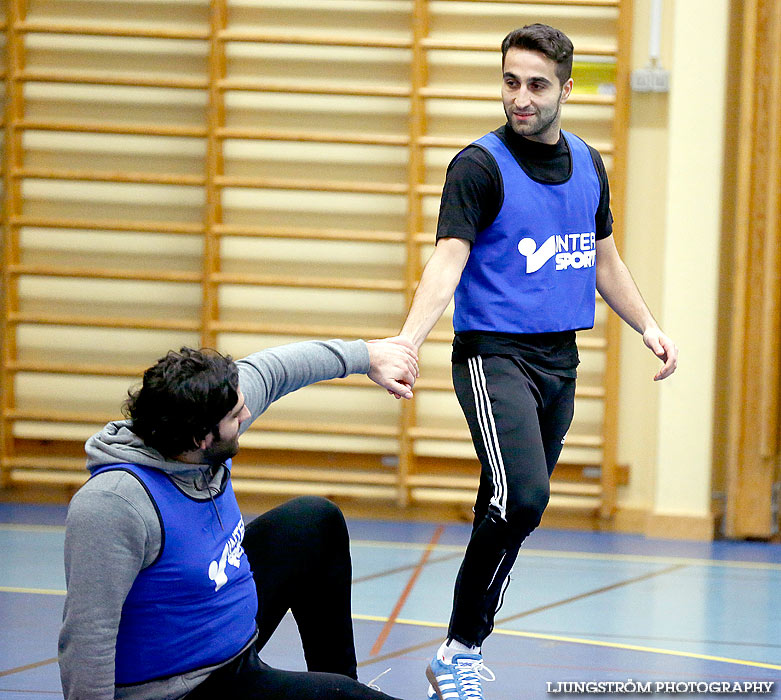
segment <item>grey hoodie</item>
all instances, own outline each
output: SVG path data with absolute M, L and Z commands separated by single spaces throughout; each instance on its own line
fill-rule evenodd
M 65 560 L 67 592 L 59 641 L 59 663 L 65 700 L 111 700 L 116 697 L 130 700 L 179 699 L 205 679 L 217 666 L 143 684 L 114 688 L 115 645 L 123 603 L 138 573 L 155 560 L 161 545 L 161 529 L 156 510 L 142 485 L 128 472 L 116 471 L 102 473 L 89 480 L 73 497 L 66 517 Z M 251 417 L 241 425 L 242 432 L 277 399 L 302 387 L 323 380 L 369 371 L 369 354 L 365 342 L 333 340 L 296 343 L 259 352 L 237 361 L 240 385 Z M 132 463 L 163 470 L 191 497 L 207 500 L 222 488 L 229 474 L 223 465 L 214 470 L 208 465 L 195 465 L 166 460 L 133 433 L 128 420 L 112 422 L 86 442 L 87 468 L 90 472 L 109 464 Z

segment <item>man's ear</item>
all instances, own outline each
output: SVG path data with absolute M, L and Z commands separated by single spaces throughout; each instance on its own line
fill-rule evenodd
M 568 99 L 571 94 L 573 87 L 574 83 L 572 78 L 569 78 L 562 87 L 562 91 L 560 99 L 560 103 L 565 103 Z
M 197 449 L 204 450 L 208 448 L 212 445 L 214 438 L 213 434 L 210 430 L 202 440 L 198 441 L 194 440 Z

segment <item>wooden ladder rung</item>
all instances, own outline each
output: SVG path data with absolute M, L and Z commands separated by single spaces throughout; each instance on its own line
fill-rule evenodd
M 468 428 L 435 428 L 423 426 L 417 426 L 410 429 L 410 434 L 413 439 L 420 440 L 438 440 L 462 442 L 471 442 L 471 437 Z M 603 443 L 602 437 L 598 435 L 580 435 L 569 433 L 565 444 L 569 447 L 594 448 L 601 448 Z
M 398 333 L 398 328 L 384 327 L 352 326 L 316 324 L 282 323 L 278 322 L 270 323 L 249 320 L 237 321 L 228 321 L 221 320 L 212 322 L 210 327 L 214 332 L 261 335 L 277 335 L 314 338 L 319 337 L 335 337 L 347 339 L 381 338 L 393 336 Z
M 602 500 L 601 496 L 576 496 L 564 494 L 558 494 L 552 493 L 548 505 L 548 509 L 558 509 L 583 512 L 594 514 L 599 510 L 602 504 Z
M 475 490 L 471 488 L 467 489 L 452 488 L 412 487 L 410 491 L 411 499 L 415 502 L 454 503 L 473 504 L 475 499 Z M 548 508 L 559 508 L 578 511 L 594 512 L 601 506 L 601 498 L 597 496 L 590 496 L 586 495 L 578 496 L 552 493 L 549 501 Z
M 13 420 L 26 421 L 60 423 L 87 424 L 92 424 L 101 425 L 111 420 L 117 420 L 122 417 L 107 412 L 38 410 L 15 408 L 11 408 L 6 413 L 7 417 Z
M 6 462 L 7 466 L 17 469 L 48 469 L 62 471 L 81 471 L 86 473 L 85 466 L 85 459 L 78 457 L 35 456 L 19 455 L 15 455 L 7 458 Z
M 395 280 L 348 278 L 306 277 L 297 275 L 289 276 L 279 275 L 245 274 L 221 272 L 211 275 L 210 279 L 214 282 L 224 284 L 281 287 L 355 290 L 374 291 L 403 292 L 405 287 L 402 280 Z
M 407 146 L 410 138 L 402 135 L 384 134 L 362 134 L 351 132 L 307 132 L 229 127 L 223 127 L 216 130 L 217 136 L 224 139 L 235 139 L 281 141 L 345 144 L 399 146 Z
M 227 91 L 268 92 L 291 94 L 310 94 L 344 96 L 387 97 L 408 98 L 411 94 L 410 88 L 402 86 L 365 86 L 352 84 L 332 85 L 323 85 L 309 84 L 305 87 L 298 84 L 278 81 L 264 81 L 247 78 L 225 78 L 218 82 L 219 89 Z
M 146 77 L 140 74 L 132 75 L 117 73 L 95 73 L 23 70 L 14 76 L 14 80 L 22 82 L 35 82 L 119 86 L 201 90 L 209 88 L 208 81 L 203 78 L 163 77 Z
M 144 124 L 131 124 L 100 122 L 65 122 L 30 120 L 26 119 L 15 124 L 15 128 L 20 130 L 55 131 L 120 135 L 166 136 L 177 137 L 204 138 L 208 135 L 207 129 L 203 127 L 191 126 Z
M 251 479 L 232 479 L 234 490 L 238 493 L 289 495 L 319 495 L 329 497 L 342 497 L 379 500 L 391 500 L 397 497 L 397 489 L 393 486 L 363 484 L 302 482 L 298 481 L 270 481 Z
M 129 329 L 186 331 L 195 332 L 200 330 L 200 323 L 196 321 L 175 319 L 163 319 L 108 317 L 95 317 L 78 315 L 11 312 L 8 316 L 9 323 L 18 324 L 72 326 L 79 327 L 118 328 Z
M 585 7 L 619 7 L 622 0 L 470 0 L 473 2 L 488 2 L 492 3 L 521 5 L 524 4 L 545 5 L 560 6 Z
M 407 482 L 409 486 L 414 487 L 456 489 L 463 489 L 475 491 L 479 481 L 479 477 L 477 473 L 473 476 L 463 476 L 448 474 L 415 474 L 408 476 Z M 551 492 L 562 495 L 594 497 L 600 495 L 601 489 L 600 484 L 581 483 L 560 481 L 554 478 L 550 484 Z
M 201 175 L 193 175 L 162 173 L 147 173 L 122 171 L 106 172 L 78 170 L 37 169 L 31 168 L 25 168 L 11 172 L 12 177 L 17 178 L 94 182 L 106 182 L 130 184 L 152 184 L 186 186 L 205 186 L 206 178 Z
M 136 26 L 120 26 L 116 24 L 46 22 L 39 20 L 28 20 L 16 24 L 16 30 L 23 33 L 54 34 L 138 38 L 197 40 L 208 40 L 209 36 L 208 30 L 200 29 L 172 29 L 140 25 Z
M 79 486 L 85 482 L 90 477 L 85 468 L 80 472 L 61 471 L 40 469 L 20 468 L 11 468 L 9 471 L 9 479 L 11 483 L 38 483 L 54 485 Z
M 594 337 L 581 335 L 577 337 L 577 344 L 579 349 L 586 350 L 603 350 L 607 348 L 607 339 L 603 337 Z
M 335 34 L 329 35 L 313 33 L 309 34 L 277 33 L 249 30 L 224 29 L 218 32 L 218 38 L 223 41 L 275 44 L 283 44 L 317 46 L 406 49 L 411 48 L 413 43 L 407 38 L 386 38 L 363 35 L 359 37 L 353 37 Z
M 351 230 L 343 229 L 326 229 L 274 226 L 275 227 L 223 224 L 216 224 L 213 230 L 216 235 L 225 236 L 279 238 L 375 242 L 404 243 L 407 235 L 400 231 Z
M 319 434 L 398 438 L 400 429 L 395 425 L 387 426 L 376 424 L 311 422 L 293 420 L 282 420 L 262 417 L 249 429 L 247 434 L 254 432 L 282 432 L 298 434 L 304 433 Z
M 474 141 L 479 135 L 472 137 L 434 136 L 430 135 L 421 137 L 418 141 L 421 146 L 436 148 L 447 148 L 460 149 L 465 147 Z
M 417 193 L 426 196 L 441 196 L 442 192 L 442 185 L 424 184 L 426 183 L 416 185 L 415 190 Z
M 299 180 L 234 176 L 217 176 L 214 183 L 223 187 L 292 190 L 297 190 L 370 194 L 394 194 L 403 195 L 408 192 L 408 185 L 400 183 L 356 182 L 331 182 L 319 180 Z
M 122 377 L 140 377 L 147 368 L 139 365 L 135 366 L 127 365 L 123 366 L 97 363 L 66 363 L 46 361 L 27 361 L 15 360 L 6 364 L 6 370 L 13 373 L 23 372 L 28 373 L 46 373 L 70 375 Z
M 123 220 L 113 219 L 80 219 L 50 218 L 27 216 L 15 216 L 10 219 L 11 225 L 44 228 L 51 228 L 116 231 L 128 231 L 144 233 L 178 234 L 195 235 L 205 233 L 205 228 L 202 224 L 160 221 Z
M 388 485 L 395 485 L 397 480 L 395 475 L 391 473 L 370 472 L 345 468 L 335 469 L 324 469 L 312 468 L 235 465 L 232 470 L 232 479 L 241 479 L 277 480 L 298 481 L 312 481 L 324 483 L 342 483 Z
M 550 484 L 551 488 L 551 494 L 575 496 L 599 497 L 602 490 L 600 484 L 582 483 L 560 481 L 553 479 Z
M 152 281 L 194 283 L 202 282 L 203 274 L 199 272 L 164 270 L 149 270 L 117 268 L 71 267 L 48 265 L 16 264 L 8 266 L 8 271 L 15 275 L 24 275 L 75 278 L 87 278 L 125 280 Z

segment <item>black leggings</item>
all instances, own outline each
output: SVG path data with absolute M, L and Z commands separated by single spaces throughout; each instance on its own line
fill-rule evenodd
M 255 578 L 259 603 L 257 619 L 259 634 L 255 649 L 250 649 L 232 662 L 214 672 L 187 696 L 187 700 L 337 700 L 399 700 L 358 683 L 351 615 L 351 564 L 348 533 L 342 514 L 336 506 L 325 499 L 301 496 L 260 516 L 247 525 L 243 545 Z M 308 672 L 296 672 L 274 669 L 261 661 L 257 653 L 266 644 L 289 609 L 293 613 L 300 633 Z
M 505 585 L 523 540 L 538 526 L 549 499 L 550 491 L 549 480 L 558 458 L 573 416 L 575 379 L 552 374 L 513 356 L 486 355 L 470 358 L 466 363 L 453 363 L 454 388 L 468 423 L 476 451 L 482 466 L 472 534 L 457 578 L 448 637 L 468 645 L 480 646 L 491 631 Z

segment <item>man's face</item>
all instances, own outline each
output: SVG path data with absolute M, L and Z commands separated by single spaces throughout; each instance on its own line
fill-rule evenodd
M 217 426 L 216 433 L 209 434 L 210 440 L 203 450 L 204 461 L 211 464 L 220 464 L 236 455 L 239 448 L 239 430 L 242 423 L 250 417 L 250 410 L 246 407 L 243 393 L 239 388 L 237 402 L 233 409 L 221 419 Z
M 514 132 L 528 139 L 544 143 L 555 144 L 559 138 L 561 106 L 568 98 L 572 89 L 572 78 L 561 85 L 555 71 L 556 63 L 539 52 L 510 47 L 505 57 L 503 68 L 502 97 L 505 112 L 509 123 Z

